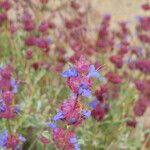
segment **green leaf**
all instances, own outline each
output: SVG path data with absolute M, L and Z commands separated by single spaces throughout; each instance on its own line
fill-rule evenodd
M 83 139 L 79 139 L 78 142 L 78 144 L 82 145 L 86 144 L 85 143 Z
M 37 84 L 46 73 L 46 69 L 42 68 L 39 73 L 35 78 L 35 79 L 34 83 Z
M 50 137 L 49 131 L 43 131 L 42 136 L 43 136 L 49 139 Z

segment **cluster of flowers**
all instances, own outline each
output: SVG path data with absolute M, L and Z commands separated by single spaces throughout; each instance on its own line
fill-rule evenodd
M 114 38 L 112 34 L 111 33 L 109 28 L 110 28 L 111 15 L 104 15 L 104 18 L 103 16 L 102 21 L 99 29 L 98 38 L 96 44 L 97 48 L 99 49 L 106 50 L 110 48 L 114 45 Z
M 142 16 L 138 17 L 138 21 L 139 21 L 136 27 L 137 31 L 137 36 L 142 44 L 145 45 L 144 48 L 142 48 L 138 49 L 138 51 L 139 55 L 137 55 L 137 59 L 133 65 L 132 64 L 132 69 L 136 69 L 139 70 L 140 73 L 144 75 L 144 78 L 138 79 L 135 80 L 135 85 L 138 91 L 140 92 L 139 97 L 133 109 L 135 116 L 142 116 L 146 110 L 149 104 L 150 100 L 150 91 L 149 93 L 150 87 L 150 80 L 147 78 L 149 73 L 150 73 L 150 62 L 148 49 L 147 45 L 149 45 L 150 43 L 150 37 L 148 33 L 150 33 L 150 17 L 149 15 L 147 16 Z M 150 10 L 150 6 L 149 3 L 146 3 L 142 5 L 142 9 L 145 11 L 149 11 Z M 132 120 L 134 121 L 131 121 L 131 126 L 135 127 L 136 123 L 136 120 Z
M 137 123 L 136 118 L 138 116 L 142 116 L 146 110 L 149 104 L 149 91 L 150 87 L 149 85 L 149 81 L 147 77 L 150 71 L 150 64 L 148 48 L 149 44 L 149 34 L 150 28 L 149 30 L 150 24 L 150 18 L 147 14 L 147 16 L 138 16 L 138 23 L 136 27 L 136 35 L 138 35 L 134 37 L 138 42 L 138 38 L 140 43 L 146 46 L 142 47 L 141 48 L 140 44 L 138 45 L 134 43 L 134 45 L 130 42 L 129 41 L 130 38 L 133 39 L 131 33 L 131 32 L 127 26 L 127 22 L 123 22 L 120 24 L 121 30 L 121 31 L 117 33 L 117 37 L 121 39 L 121 43 L 120 48 L 123 48 L 117 55 L 111 56 L 110 60 L 116 67 L 120 69 L 123 67 L 126 53 L 129 57 L 127 61 L 127 62 L 129 69 L 133 71 L 138 70 L 141 75 L 144 74 L 144 79 L 142 79 L 142 75 L 140 80 L 135 79 L 135 76 L 132 76 L 131 79 L 135 84 L 138 91 L 140 91 L 139 97 L 133 109 L 134 114 L 131 120 L 129 120 L 126 124 L 132 127 L 135 127 Z M 145 11 L 149 11 L 150 10 L 149 5 L 148 3 L 142 5 L 142 9 Z M 129 74 L 125 71 L 124 78 L 128 78 L 128 76 L 130 80 Z M 122 47 L 122 43 L 124 43 L 124 46 Z M 134 58 L 133 60 L 131 59 Z
M 81 148 L 80 147 L 77 142 L 77 138 L 75 132 L 72 130 L 68 130 L 57 126 L 57 123 L 59 120 L 65 122 L 68 126 L 72 126 L 76 127 L 79 125 L 91 115 L 91 110 L 86 109 L 82 104 L 79 99 L 80 96 L 87 97 L 91 95 L 92 93 L 91 89 L 93 85 L 93 81 L 92 78 L 96 78 L 103 81 L 105 79 L 99 73 L 96 69 L 94 65 L 90 65 L 90 63 L 84 59 L 86 58 L 82 56 L 81 55 L 80 59 L 76 63 L 76 67 L 71 66 L 65 71 L 62 74 L 63 77 L 67 78 L 67 79 L 66 83 L 70 89 L 71 89 L 72 93 L 68 100 L 64 100 L 61 104 L 60 108 L 56 115 L 53 117 L 53 121 L 48 123 L 48 125 L 52 128 L 53 132 L 53 138 L 56 145 L 60 148 L 62 148 L 66 150 L 75 148 L 74 149 L 78 150 Z M 103 107 L 102 105 L 98 107 Z
M 18 115 L 20 111 L 20 107 L 17 105 L 16 104 L 15 98 L 14 96 L 17 91 L 18 85 L 17 86 L 17 82 L 12 76 L 13 70 L 12 66 L 8 64 L 6 67 L 0 67 L 0 119 L 6 119 L 6 122 L 9 122 L 9 120 L 14 118 Z M 1 134 L 0 132 L 0 146 L 4 148 L 10 148 L 15 149 L 19 146 L 22 146 L 18 144 L 20 144 L 25 140 L 23 136 L 16 133 L 12 134 L 10 130 L 9 133 L 5 128 Z M 10 124 L 8 124 L 9 127 L 7 128 L 10 128 Z
M 3 31 L 4 31 L 7 26 L 9 32 L 12 33 L 13 33 L 17 30 L 17 26 L 16 25 L 12 19 L 9 15 L 9 13 L 12 7 L 12 4 L 10 0 L 4 0 L 0 1 L 0 30 Z M 5 28 L 2 27 L 5 26 Z

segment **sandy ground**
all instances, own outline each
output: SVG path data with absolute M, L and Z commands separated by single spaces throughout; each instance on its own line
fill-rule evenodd
M 116 22 L 118 22 L 118 20 L 123 19 L 128 19 L 130 21 L 134 21 L 136 15 L 137 17 L 138 15 L 143 14 L 143 12 L 140 8 L 141 4 L 144 2 L 146 2 L 146 0 L 93 0 L 92 4 L 94 8 L 95 7 L 100 13 L 111 13 L 113 17 L 113 21 Z

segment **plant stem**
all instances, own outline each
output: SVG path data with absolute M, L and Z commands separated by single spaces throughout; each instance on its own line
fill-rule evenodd
M 8 130 L 11 135 L 12 131 L 11 133 L 11 127 L 9 119 L 6 120 L 6 125 Z
M 46 150 L 46 144 L 43 145 L 43 150 Z

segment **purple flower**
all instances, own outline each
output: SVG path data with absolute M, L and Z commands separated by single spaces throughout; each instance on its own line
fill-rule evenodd
M 51 44 L 51 39 L 52 38 L 48 37 L 44 40 L 49 44 Z
M 75 150 L 81 150 L 79 145 L 77 143 L 75 144 L 74 145 Z
M 70 142 L 74 145 L 74 149 L 76 150 L 80 150 L 80 146 L 78 144 L 76 136 L 74 136 L 70 138 Z
M 96 99 L 92 101 L 88 104 L 88 105 L 94 109 L 95 109 L 96 105 L 100 102 Z
M 76 93 L 72 93 L 71 96 L 73 100 L 76 100 L 77 96 L 77 94 Z
M 62 111 L 61 111 L 57 112 L 58 113 L 54 116 L 53 120 L 56 121 L 62 119 L 66 118 L 65 117 L 65 116 Z
M 62 74 L 63 77 L 76 77 L 77 76 L 77 72 L 76 68 L 72 67 L 68 68 L 70 69 L 65 70 Z
M 47 125 L 49 126 L 53 129 L 57 127 L 57 123 L 55 122 L 48 122 Z
M 91 94 L 91 90 L 87 87 L 87 85 L 83 83 L 82 85 L 81 83 L 81 85 L 78 92 L 80 92 L 78 93 L 83 95 L 81 96 L 87 97 Z
M 26 140 L 27 139 L 20 134 L 19 136 L 19 140 L 22 142 L 25 142 Z
M 19 107 L 18 105 L 14 107 L 14 111 L 17 115 L 20 111 L 20 105 Z
M 82 116 L 83 114 L 86 118 L 89 117 L 90 117 L 91 113 L 91 111 L 87 110 L 83 110 L 82 112 Z
M 0 100 L 0 112 L 4 112 L 6 110 L 6 106 L 3 100 Z
M 136 18 L 135 16 L 136 20 L 141 22 L 143 19 L 143 17 L 141 16 L 136 16 Z
M 100 80 L 100 81 L 104 81 L 105 79 L 105 78 L 101 76 L 97 70 L 96 70 L 94 65 L 90 65 L 90 67 L 89 72 L 87 76 L 90 78 L 90 77 L 94 77 Z
M 76 144 L 77 143 L 77 139 L 76 136 L 74 136 L 70 138 L 70 141 L 72 144 Z
M 71 123 L 76 123 L 77 119 L 73 117 L 72 119 L 71 117 Z
M 40 38 L 35 38 L 35 43 L 38 43 L 42 40 Z
M 13 89 L 13 91 L 12 89 L 13 93 L 17 93 L 18 89 L 18 86 L 16 80 L 13 78 L 11 78 L 11 85 Z
M 4 131 L 0 133 L 0 146 L 3 148 L 5 148 L 7 143 L 8 131 L 6 130 L 2 130 Z

